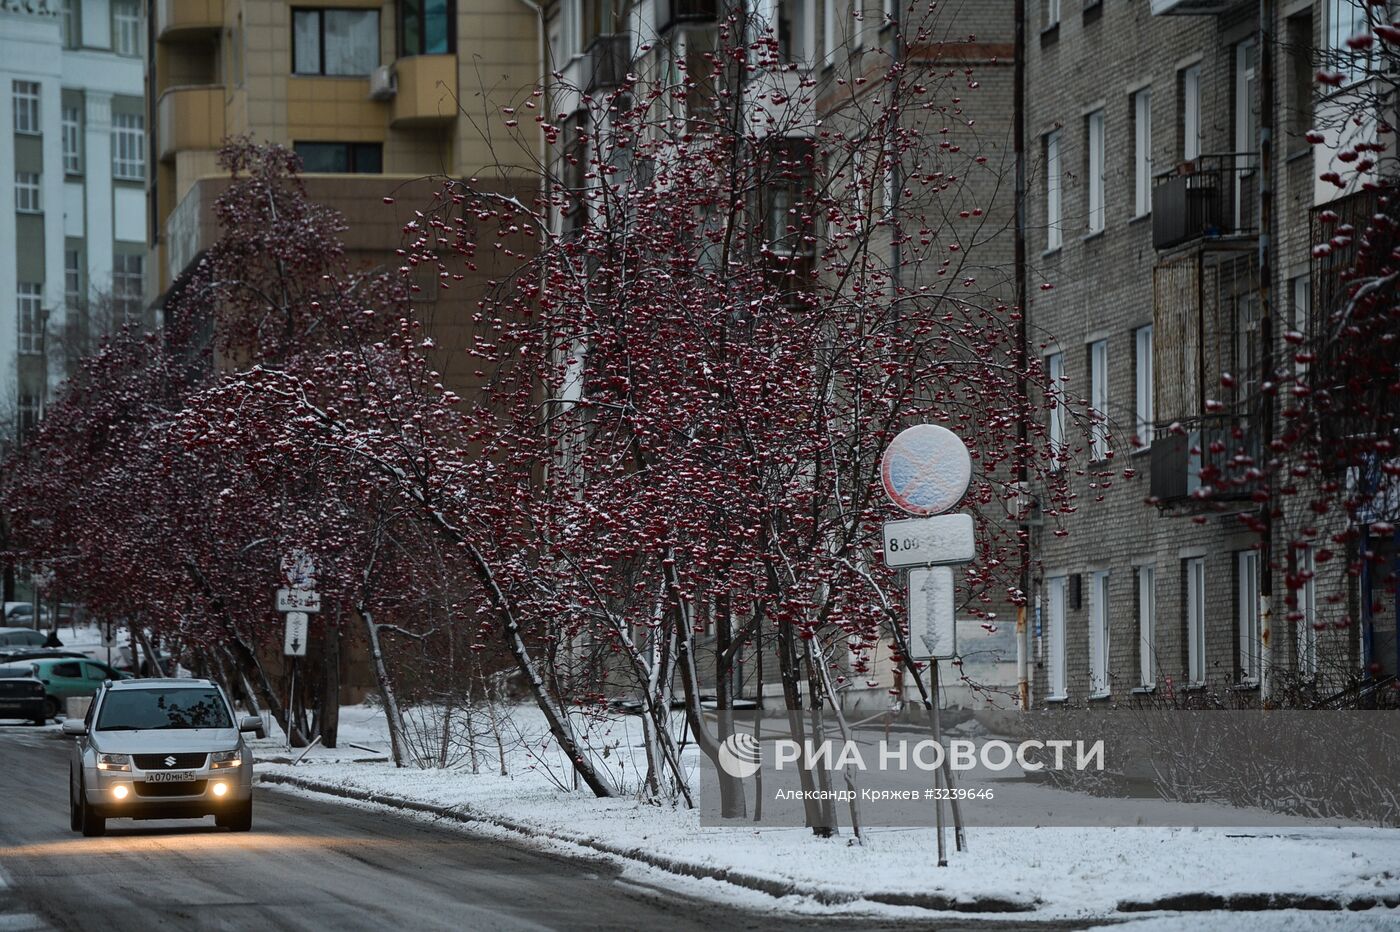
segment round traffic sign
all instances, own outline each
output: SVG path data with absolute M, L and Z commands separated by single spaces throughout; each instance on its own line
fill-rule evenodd
M 962 499 L 970 482 L 972 466 L 968 450 L 959 437 L 951 431 L 938 425 L 924 424 L 909 427 L 896 436 L 884 452 L 881 463 L 881 473 L 884 487 L 891 500 L 904 511 L 917 515 L 936 515 L 951 509 Z

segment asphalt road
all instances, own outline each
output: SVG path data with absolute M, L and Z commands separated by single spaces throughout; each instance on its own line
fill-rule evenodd
M 255 787 L 254 831 L 243 835 L 216 830 L 210 817 L 199 821 L 109 821 L 107 837 L 86 839 L 69 830 L 66 791 L 68 740 L 52 729 L 0 724 L 0 932 L 45 928 L 102 930 L 205 929 L 427 930 L 570 929 L 687 930 L 916 927 L 850 917 L 798 917 L 780 912 L 750 912 L 628 880 L 611 864 L 562 858 L 521 846 L 415 820 Z M 974 920 L 937 928 L 989 927 Z

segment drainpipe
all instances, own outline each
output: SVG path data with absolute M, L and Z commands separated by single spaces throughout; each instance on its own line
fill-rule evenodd
M 1015 474 L 1018 485 L 1017 504 L 1029 509 L 1028 438 L 1027 420 L 1030 416 L 1030 406 L 1027 402 L 1028 339 L 1025 237 L 1026 217 L 1025 72 L 1026 41 L 1025 2 L 1017 2 L 1015 6 L 1014 73 L 1015 217 L 1014 252 L 1016 303 L 1018 313 L 1016 354 L 1018 402 L 1023 408 L 1017 420 L 1017 452 Z M 1018 558 L 1020 565 L 1019 585 L 1021 601 L 1017 608 L 1015 635 L 1019 702 L 1022 711 L 1029 710 L 1030 702 L 1028 601 L 1030 596 L 1030 527 L 1028 514 L 1018 516 Z
M 546 27 L 546 22 L 543 7 L 535 0 L 517 0 L 535 14 L 537 22 L 537 49 L 539 85 L 543 93 L 541 100 L 542 114 L 547 119 L 553 118 L 548 106 L 548 96 L 549 78 Z M 540 190 L 542 197 L 548 198 L 548 147 L 543 133 L 538 131 L 538 158 L 541 171 Z
M 1261 395 L 1258 407 L 1262 421 L 1261 459 L 1273 460 L 1274 420 L 1276 385 L 1274 369 L 1274 341 L 1272 321 L 1272 280 L 1273 178 L 1272 133 L 1274 120 L 1273 7 L 1271 0 L 1260 0 L 1258 32 L 1260 107 L 1258 139 L 1259 157 L 1259 237 L 1258 258 L 1261 360 Z M 1264 469 L 1269 497 L 1260 503 L 1261 530 L 1259 592 L 1260 706 L 1267 706 L 1272 700 L 1273 620 L 1274 490 L 1272 469 Z

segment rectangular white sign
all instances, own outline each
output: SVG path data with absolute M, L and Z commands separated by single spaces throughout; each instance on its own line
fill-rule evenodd
M 295 612 L 316 613 L 320 611 L 320 598 L 319 593 L 313 590 L 308 590 L 281 588 L 276 591 L 276 609 L 281 612 Z
M 894 567 L 959 564 L 971 562 L 975 555 L 975 541 L 972 516 L 963 512 L 930 517 L 891 521 L 884 523 L 884 558 L 887 566 Z
M 285 614 L 284 654 L 288 656 L 305 656 L 306 652 L 309 621 L 308 615 L 303 612 L 289 612 Z
M 911 660 L 947 659 L 956 654 L 955 599 L 953 569 L 947 565 L 908 570 L 908 593 L 909 647 Z

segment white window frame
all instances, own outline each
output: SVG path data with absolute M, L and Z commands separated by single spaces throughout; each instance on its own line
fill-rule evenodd
M 850 45 L 853 52 L 862 50 L 864 46 L 864 0 L 849 0 L 851 39 Z
M 126 57 L 142 57 L 142 36 L 141 9 L 139 4 L 130 0 L 112 0 L 111 8 L 112 24 L 112 48 L 115 54 Z
M 1156 682 L 1155 627 L 1156 617 L 1155 578 L 1155 565 L 1145 564 L 1137 567 L 1138 606 L 1139 686 L 1145 689 L 1155 688 Z
M 1090 674 L 1089 678 L 1090 698 L 1104 698 L 1112 694 L 1109 676 L 1110 624 L 1109 597 L 1110 589 L 1110 571 L 1096 571 L 1091 574 L 1090 600 L 1089 641 Z
M 1109 416 L 1109 378 L 1108 339 L 1104 338 L 1089 343 L 1089 372 L 1091 416 L 1091 460 L 1096 462 L 1106 460 L 1110 451 L 1108 422 Z
M 836 5 L 839 0 L 824 0 L 823 7 L 823 54 L 827 63 L 831 64 L 835 62 L 838 39 L 836 24 Z
M 1183 158 L 1187 161 L 1193 161 L 1200 157 L 1202 141 L 1201 98 L 1201 65 L 1197 63 L 1184 68 L 1181 73 L 1181 83 L 1183 118 Z
M 112 117 L 112 170 L 114 179 L 121 180 L 144 181 L 146 170 L 144 117 L 139 114 L 127 113 L 114 113 Z
M 1137 437 L 1144 449 L 1149 448 L 1155 438 L 1155 404 L 1154 400 L 1155 378 L 1153 355 L 1153 325 L 1149 324 L 1134 330 L 1135 362 L 1135 412 Z
M 1047 680 L 1048 698 L 1055 700 L 1068 698 L 1066 654 L 1066 614 L 1067 578 L 1063 576 L 1048 577 L 1046 581 L 1047 601 L 1048 648 L 1047 663 Z
M 1046 252 L 1060 249 L 1062 245 L 1062 177 L 1061 150 L 1061 132 L 1057 129 L 1044 134 L 1046 184 Z
M 1061 20 L 1061 0 L 1042 0 L 1043 8 L 1043 18 L 1042 31 L 1050 29 L 1058 25 Z
M 1301 545 L 1296 552 L 1296 567 L 1301 583 L 1296 592 L 1298 618 L 1296 643 L 1297 651 L 1297 666 L 1299 675 L 1306 680 L 1314 680 L 1319 672 L 1316 583 L 1315 575 L 1316 567 L 1314 549 L 1309 545 Z
M 1142 217 L 1150 214 L 1152 209 L 1151 197 L 1153 164 L 1152 151 L 1152 93 L 1150 88 L 1144 88 L 1133 94 L 1134 126 L 1134 147 L 1135 217 Z
M 113 310 L 116 323 L 127 324 L 140 319 L 144 297 L 144 284 L 145 264 L 142 256 L 126 253 L 118 253 L 113 258 L 112 287 Z M 135 269 L 130 268 L 134 262 Z
M 1066 423 L 1064 385 L 1065 366 L 1063 352 L 1055 352 L 1046 356 L 1046 369 L 1050 398 L 1054 406 L 1049 412 L 1049 423 L 1048 428 L 1051 450 L 1057 460 L 1051 464 L 1052 471 L 1057 472 L 1064 466 L 1058 460 L 1065 450 L 1066 435 Z
M 1245 214 L 1245 204 L 1242 199 L 1244 186 L 1238 180 L 1254 171 L 1256 157 L 1250 154 L 1258 144 L 1258 124 L 1251 125 L 1251 111 L 1256 103 L 1256 94 L 1258 62 L 1256 55 L 1252 65 L 1250 57 L 1256 46 L 1255 40 L 1250 38 L 1237 43 L 1235 47 L 1234 102 L 1234 130 L 1233 134 L 1237 180 L 1232 186 L 1234 201 L 1233 206 L 1236 229 L 1240 226 Z
M 78 175 L 82 173 L 81 147 L 81 108 L 76 106 L 65 106 L 62 110 L 62 118 L 61 135 L 63 168 L 66 175 Z
M 64 258 L 64 288 L 65 306 L 70 309 L 76 309 L 81 306 L 83 293 L 82 284 L 82 251 L 78 249 L 65 249 Z
M 1311 278 L 1308 273 L 1293 278 L 1290 285 L 1291 295 L 1291 322 L 1293 330 L 1307 337 L 1311 331 L 1310 323 L 1311 311 Z M 1295 377 L 1301 381 L 1307 377 L 1309 363 L 1297 361 L 1297 349 L 1290 351 L 1294 354 L 1293 366 Z
M 42 175 L 37 172 L 24 172 L 16 171 L 14 185 L 15 208 L 17 213 L 35 214 L 42 213 L 43 208 L 42 187 Z
M 1104 111 L 1100 109 L 1089 114 L 1086 118 L 1087 155 L 1088 165 L 1088 231 L 1090 235 L 1104 231 L 1105 226 L 1106 205 L 1105 200 L 1105 154 L 1106 136 Z
M 1205 560 L 1202 556 L 1185 560 L 1186 588 L 1187 669 L 1188 685 L 1193 686 L 1204 686 L 1206 679 L 1206 641 L 1205 634 L 1206 612 L 1206 587 Z
M 1236 553 L 1237 583 L 1237 620 L 1241 682 L 1245 684 L 1257 684 L 1260 680 L 1262 665 L 1262 644 L 1260 628 L 1259 597 L 1259 553 L 1253 550 L 1245 550 Z
M 43 337 L 44 318 L 42 304 L 42 285 L 37 283 L 21 283 L 16 284 L 16 307 L 17 337 L 16 352 L 21 355 L 39 355 L 43 353 L 44 344 Z
M 1326 20 L 1325 47 L 1329 59 L 1326 64 L 1333 66 L 1337 72 L 1343 75 L 1347 84 L 1354 83 L 1365 76 L 1373 51 L 1356 51 L 1347 46 L 1347 41 L 1354 33 L 1370 31 L 1367 11 L 1363 0 L 1328 0 L 1325 9 Z M 1383 22 L 1390 18 L 1385 16 L 1383 4 L 1382 11 Z
M 42 88 L 40 82 L 13 80 L 12 87 L 13 128 L 16 134 L 25 134 L 36 135 L 42 133 L 41 106 Z

